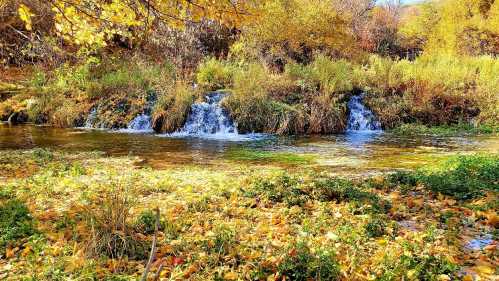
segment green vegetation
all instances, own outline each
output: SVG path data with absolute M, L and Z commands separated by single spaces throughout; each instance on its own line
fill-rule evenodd
M 419 183 L 424 185 L 432 191 L 455 197 L 459 199 L 469 199 L 483 194 L 483 190 L 499 190 L 499 158 L 496 156 L 463 156 L 450 160 L 440 170 L 432 171 L 421 170 L 416 172 L 399 172 L 394 174 L 389 177 L 389 181 L 393 184 L 408 186 L 414 186 Z
M 267 163 L 271 162 L 280 163 L 288 165 L 297 165 L 312 164 L 315 160 L 316 157 L 313 155 L 300 154 L 284 152 L 264 151 L 259 150 L 255 149 L 241 148 L 243 149 L 235 149 L 229 150 L 226 154 L 226 158 L 230 160 L 241 161 L 248 161 L 258 163 Z
M 16 199 L 9 199 L 0 203 L 0 250 L 5 251 L 5 246 L 16 246 L 20 243 L 21 239 L 26 238 L 36 233 L 33 219 L 28 209 L 24 203 Z
M 497 134 L 497 128 L 490 126 L 480 126 L 476 127 L 469 124 L 461 124 L 446 126 L 436 126 L 430 127 L 425 125 L 419 124 L 404 124 L 400 126 L 395 128 L 391 132 L 401 135 L 422 135 L 445 136 L 466 135 L 470 134 L 474 135 L 489 134 Z
M 343 280 L 351 274 L 383 280 L 395 280 L 411 277 L 427 280 L 455 277 L 460 270 L 471 270 L 483 278 L 489 278 L 494 271 L 487 249 L 482 250 L 484 255 L 462 259 L 467 232 L 489 233 L 498 222 L 495 207 L 498 190 L 489 183 L 497 183 L 497 158 L 474 156 L 458 159 L 433 171 L 408 172 L 374 177 L 369 180 L 359 177 L 347 179 L 297 166 L 291 170 L 264 165 L 255 168 L 243 161 L 226 160 L 227 165 L 208 167 L 188 166 L 167 168 L 159 170 L 134 166 L 134 160 L 128 157 L 112 158 L 93 153 L 68 154 L 57 151 L 36 150 L 31 152 L 15 151 L 0 154 L 1 163 L 17 162 L 35 165 L 31 174 L 15 173 L 24 166 L 11 166 L 11 173 L 18 176 L 0 182 L 2 192 L 2 239 L 6 241 L 3 259 L 14 265 L 4 278 L 11 280 L 33 276 L 41 280 L 79 276 L 108 280 L 116 279 L 131 280 L 141 275 L 153 240 L 155 215 L 150 211 L 159 206 L 160 216 L 156 258 L 150 273 L 155 274 L 163 262 L 163 278 L 207 279 L 211 278 L 263 280 L 270 276 L 302 280 Z M 437 174 L 441 180 L 456 178 L 458 174 L 464 179 L 462 186 L 472 183 L 475 198 L 467 197 L 465 202 L 452 200 L 453 196 L 437 195 L 442 192 L 423 180 Z
M 292 280 L 298 280 L 303 281 L 308 280 L 311 278 L 315 280 L 338 280 L 340 271 L 339 270 L 338 265 L 332 252 L 327 250 L 321 249 L 313 254 L 305 242 L 298 242 L 294 247 L 290 248 L 278 268 L 279 275 L 284 276 Z
M 148 159 L 129 156 L 109 157 L 102 153 L 62 152 L 52 142 L 33 138 L 22 143 L 35 149 L 0 150 L 0 280 L 137 280 L 150 268 L 149 280 L 308 280 L 493 280 L 497 274 L 497 242 L 471 249 L 470 242 L 487 234 L 497 241 L 499 176 L 499 157 L 491 144 L 485 154 L 456 157 L 441 165 L 452 153 L 439 146 L 387 147 L 358 157 L 347 166 L 357 174 L 340 177 L 346 153 L 357 153 L 341 147 L 341 153 L 331 152 L 337 158 L 323 166 L 321 155 L 265 150 L 249 146 L 224 150 L 223 158 L 205 159 L 197 153 L 167 155 L 175 160 L 157 170 L 149 166 Z M 458 136 L 462 135 L 497 134 L 499 121 L 499 0 L 430 0 L 406 5 L 396 1 L 356 0 L 146 0 L 119 0 L 49 1 L 1 0 L 0 5 L 0 120 L 14 124 L 30 122 L 58 127 L 124 128 L 139 114 L 149 114 L 155 133 L 177 132 L 184 124 L 194 103 L 203 101 L 208 91 L 226 92 L 221 104 L 242 133 L 266 133 L 280 135 L 307 135 L 343 133 L 347 127 L 348 101 L 359 94 L 394 139 L 398 135 Z M 418 167 L 424 157 L 426 168 L 383 174 L 386 168 Z M 133 149 L 111 147 L 124 155 Z M 200 158 L 186 166 L 183 158 Z M 187 149 L 175 142 L 174 151 Z M 155 226 L 157 209 L 160 213 L 159 224 Z M 49 144 L 52 149 L 43 149 L 40 143 Z M 188 141 L 188 150 L 198 144 Z

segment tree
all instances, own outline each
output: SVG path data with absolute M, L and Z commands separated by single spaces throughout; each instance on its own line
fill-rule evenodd
M 57 35 L 72 43 L 89 48 L 100 48 L 117 39 L 130 43 L 139 41 L 145 38 L 151 30 L 152 24 L 158 21 L 162 21 L 175 28 L 183 28 L 187 22 L 197 22 L 203 19 L 209 19 L 229 25 L 238 25 L 255 13 L 258 1 L 246 0 L 242 1 L 220 0 L 111 0 L 47 0 L 53 14 L 54 29 Z M 18 5 L 20 18 L 24 21 L 26 30 L 31 29 L 31 19 L 35 14 L 30 3 L 23 3 Z
M 405 38 L 405 43 L 410 46 L 416 46 L 424 48 L 425 52 L 430 53 L 444 53 L 454 55 L 468 55 L 499 54 L 499 29 L 496 25 L 497 11 L 497 1 L 487 0 L 444 0 L 440 1 L 428 2 L 417 7 L 417 11 L 406 19 L 400 31 L 401 36 Z

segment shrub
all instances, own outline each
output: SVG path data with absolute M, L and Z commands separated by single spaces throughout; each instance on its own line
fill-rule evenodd
M 314 280 L 338 280 L 340 272 L 339 267 L 332 252 L 324 249 L 319 249 L 318 251 L 312 252 L 305 242 L 299 242 L 290 248 L 277 268 L 278 274 L 287 280 L 295 280 L 299 281 Z
M 375 217 L 370 220 L 365 226 L 365 232 L 368 237 L 375 238 L 383 236 L 386 232 L 386 225 L 387 227 L 385 220 L 379 217 Z
M 34 148 L 32 152 L 33 157 L 38 164 L 46 164 L 46 163 L 51 161 L 54 159 L 54 155 L 52 151 L 44 148 Z
M 454 125 L 450 125 L 436 126 L 430 127 L 422 124 L 414 123 L 409 124 L 403 124 L 390 131 L 396 134 L 403 135 L 425 135 L 448 136 L 468 134 L 492 134 L 497 133 L 498 127 L 493 125 L 483 125 L 475 126 L 471 124 L 461 123 Z
M 236 245 L 236 233 L 234 229 L 228 226 L 224 225 L 218 225 L 213 229 L 213 233 L 206 242 L 204 246 L 205 250 L 209 253 L 215 253 L 223 256 L 229 254 L 231 249 Z
M 313 180 L 303 180 L 283 173 L 277 176 L 268 178 L 260 178 L 254 181 L 253 185 L 247 190 L 243 190 L 246 196 L 252 197 L 257 196 L 270 202 L 277 203 L 283 202 L 290 206 L 298 205 L 301 206 L 305 204 L 307 200 L 316 200 L 324 202 L 335 200 L 339 202 L 353 202 L 357 204 L 361 204 L 363 208 L 368 205 L 368 211 L 376 213 L 381 213 L 385 212 L 391 208 L 390 203 L 373 193 L 363 190 L 352 182 L 346 179 L 323 177 L 315 174 Z
M 355 70 L 355 76 L 361 76 L 357 83 L 359 88 L 367 92 L 365 100 L 369 107 L 373 109 L 385 127 L 395 127 L 401 124 L 418 122 L 432 126 L 475 122 L 481 125 L 485 124 L 492 125 L 498 122 L 499 114 L 495 105 L 498 101 L 497 95 L 491 95 L 493 88 L 498 85 L 499 69 L 498 60 L 488 57 L 464 58 L 441 55 L 437 56 L 427 56 L 418 57 L 415 61 L 389 59 L 372 56 L 366 66 Z
M 409 273 L 414 280 L 438 280 L 440 275 L 445 275 L 453 277 L 452 280 L 458 279 L 457 276 L 458 265 L 452 263 L 445 258 L 436 256 L 427 256 L 403 255 L 392 263 L 394 265 L 389 266 L 382 275 L 375 279 L 379 281 L 391 281 L 404 279 Z
M 210 58 L 199 65 L 196 75 L 197 81 L 202 88 L 210 91 L 222 89 L 229 87 L 231 84 L 234 71 L 233 67 L 228 64 L 227 62 L 223 62 L 214 58 Z
M 433 191 L 448 195 L 454 196 L 460 199 L 469 199 L 481 194 L 483 190 L 492 190 L 499 191 L 499 157 L 495 156 L 482 156 L 476 155 L 474 156 L 463 156 L 451 161 L 447 163 L 447 167 L 444 171 L 429 173 L 421 176 L 420 181 Z
M 364 190 L 357 186 L 352 182 L 348 180 L 336 178 L 325 178 L 317 177 L 314 181 L 314 185 L 312 192 L 317 200 L 324 201 L 330 201 L 335 200 L 339 202 L 345 201 L 348 202 L 360 203 L 364 206 L 369 204 L 369 211 L 376 213 L 383 213 L 389 210 L 391 207 L 389 202 L 381 198 L 375 194 Z
M 484 190 L 499 190 L 499 156 L 494 156 L 471 155 L 473 156 L 462 156 L 448 161 L 436 171 L 429 171 L 421 170 L 413 172 L 398 172 L 388 176 L 388 181 L 393 185 L 400 185 L 404 187 L 413 186 L 419 183 L 424 185 L 432 191 L 455 197 L 459 199 L 470 199 L 478 196 L 482 194 Z
M 134 225 L 135 225 L 136 230 L 144 234 L 153 234 L 155 231 L 156 220 L 156 216 L 154 212 L 150 210 L 146 210 L 141 213 L 138 217 Z M 160 220 L 160 223 L 157 230 L 161 230 L 165 229 L 165 222 Z
M 262 199 L 275 203 L 279 203 L 283 202 L 290 206 L 297 205 L 302 206 L 310 198 L 308 194 L 299 187 L 299 180 L 286 174 L 282 174 L 274 178 L 268 179 L 257 179 L 254 183 L 250 190 L 246 191 L 246 195 L 251 197 L 256 196 L 264 197 Z
M 133 232 L 133 228 L 129 221 L 130 211 L 133 204 L 133 196 L 128 186 L 116 186 L 106 185 L 99 195 L 92 198 L 90 204 L 83 207 L 83 216 L 90 231 L 90 237 L 86 236 L 86 249 L 89 255 L 97 257 L 103 255 L 112 258 L 120 259 L 126 257 L 133 259 L 143 259 L 147 256 L 148 246 L 144 241 L 139 241 Z
M 197 94 L 185 81 L 177 81 L 170 85 L 167 85 L 160 91 L 158 100 L 153 110 L 152 117 L 154 130 L 158 132 L 169 133 L 173 132 L 181 128 L 184 124 L 190 111 L 191 105 L 193 104 Z
M 0 204 L 0 249 L 4 249 L 9 244 L 18 242 L 18 240 L 32 235 L 36 232 L 33 219 L 28 209 L 24 203 L 16 199 L 10 199 Z

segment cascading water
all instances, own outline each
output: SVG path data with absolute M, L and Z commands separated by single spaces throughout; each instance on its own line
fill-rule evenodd
M 358 95 L 356 96 L 352 96 L 347 105 L 350 112 L 348 119 L 347 132 L 379 132 L 383 130 L 381 124 L 371 110 L 368 109 L 363 103 L 363 95 Z
M 222 93 L 215 92 L 207 95 L 206 98 L 206 102 L 196 103 L 191 106 L 191 112 L 186 122 L 178 134 L 191 135 L 196 135 L 200 136 L 207 135 L 238 135 L 237 129 L 234 123 L 225 111 L 219 104 L 225 95 Z
M 97 108 L 92 108 L 89 114 L 86 119 L 84 124 L 84 128 L 94 128 L 95 124 L 96 126 L 97 116 Z
M 156 101 L 156 94 L 152 94 L 147 96 L 147 102 L 143 112 L 135 117 L 134 119 L 129 122 L 126 129 L 120 131 L 135 133 L 144 133 L 153 132 L 152 123 L 151 112 L 154 105 Z
M 145 113 L 137 115 L 137 116 L 128 124 L 127 129 L 122 131 L 133 132 L 153 132 L 152 125 L 151 116 Z

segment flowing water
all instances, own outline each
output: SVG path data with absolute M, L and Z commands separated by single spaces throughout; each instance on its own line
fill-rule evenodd
M 347 128 L 347 132 L 375 132 L 382 131 L 382 127 L 381 124 L 371 110 L 368 109 L 363 103 L 363 95 L 352 96 L 348 103 L 349 115 Z
M 230 166 L 233 161 L 228 157 L 231 153 L 246 149 L 276 153 L 291 153 L 299 155 L 311 155 L 316 158 L 309 166 L 318 167 L 340 173 L 364 173 L 406 168 L 414 168 L 434 162 L 438 157 L 475 152 L 499 153 L 499 137 L 494 136 L 472 137 L 438 137 L 420 136 L 402 137 L 385 133 L 365 136 L 364 138 L 354 137 L 348 134 L 342 134 L 326 136 L 292 137 L 268 137 L 263 139 L 238 141 L 230 140 L 182 137 L 184 138 L 167 138 L 150 134 L 132 134 L 98 130 L 64 129 L 26 124 L 17 126 L 0 123 L 0 150 L 15 149 L 26 149 L 40 147 L 74 152 L 83 151 L 101 151 L 111 156 L 137 156 L 143 159 L 144 164 L 159 168 L 175 165 L 217 165 L 226 164 Z M 265 160 L 258 161 L 246 161 L 251 165 L 274 165 Z
M 152 133 L 153 131 L 151 117 L 150 115 L 144 113 L 138 115 L 128 124 L 127 129 L 121 131 L 124 131 L 122 132 L 139 133 Z
M 196 138 L 209 139 L 227 141 L 249 141 L 261 139 L 265 136 L 261 134 L 239 134 L 237 130 L 237 124 L 229 117 L 228 113 L 224 110 L 220 104 L 226 94 L 219 92 L 213 92 L 206 95 L 204 102 L 194 103 L 191 107 L 190 113 L 184 125 L 179 131 L 172 134 L 167 134 L 163 136 L 167 137 Z
M 39 147 L 72 151 L 101 151 L 111 156 L 136 156 L 142 159 L 142 163 L 157 168 L 175 165 L 217 165 L 226 164 L 230 167 L 235 161 L 253 165 L 280 165 L 279 161 L 270 164 L 268 160 L 248 157 L 234 158 L 230 156 L 249 151 L 278 155 L 290 155 L 305 156 L 314 160 L 303 164 L 340 173 L 353 174 L 386 171 L 421 167 L 451 155 L 479 152 L 492 153 L 499 153 L 499 136 L 467 137 L 399 136 L 383 132 L 380 124 L 375 115 L 362 104 L 362 96 L 353 96 L 348 104 L 349 110 L 348 128 L 345 134 L 322 136 L 282 137 L 254 134 L 244 135 L 238 134 L 236 125 L 220 105 L 225 94 L 215 92 L 207 95 L 205 102 L 193 104 L 188 118 L 182 129 L 174 134 L 160 135 L 152 135 L 150 111 L 151 106 L 130 122 L 127 129 L 114 131 L 71 129 L 62 129 L 43 126 L 27 125 L 14 126 L 0 122 L 0 150 L 15 149 L 26 149 Z M 97 109 L 93 109 L 85 122 L 86 128 L 94 128 L 98 126 Z M 138 132 L 144 134 L 128 134 Z

